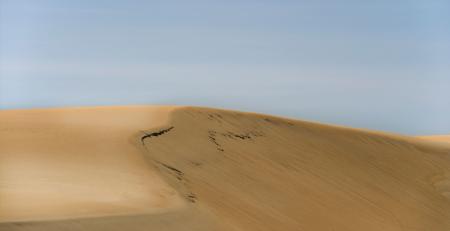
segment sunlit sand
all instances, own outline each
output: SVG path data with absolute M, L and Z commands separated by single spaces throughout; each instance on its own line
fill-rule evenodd
M 133 139 L 142 129 L 149 129 L 165 124 L 169 107 L 130 107 L 128 108 L 68 109 L 16 111 L 1 111 L 0 119 L 0 222 L 10 221 L 54 219 L 122 214 L 150 213 L 161 212 L 171 208 L 179 207 L 183 204 L 176 192 L 164 182 L 156 171 L 146 162 L 142 152 Z

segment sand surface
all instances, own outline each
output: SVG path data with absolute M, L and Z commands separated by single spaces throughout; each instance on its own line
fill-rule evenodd
M 66 218 L 100 216 L 114 214 L 147 213 L 160 212 L 183 204 L 176 192 L 163 181 L 157 172 L 146 163 L 141 151 L 132 138 L 143 129 L 149 129 L 165 124 L 170 107 L 137 107 L 119 108 L 101 108 L 0 111 L 0 222 L 9 221 L 59 219 Z
M 189 107 L 103 107 L 95 108 L 0 111 L 0 230 L 73 230 L 101 231 L 128 230 L 132 231 L 155 230 L 273 230 L 337 231 L 384 230 L 390 231 L 421 230 L 450 231 L 450 146 L 420 138 L 332 126 L 249 113 Z

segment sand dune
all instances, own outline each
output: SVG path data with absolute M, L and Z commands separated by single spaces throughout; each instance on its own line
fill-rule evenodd
M 428 140 L 433 141 L 443 142 L 450 143 L 450 135 L 436 135 L 432 136 L 421 136 L 420 138 Z
M 131 230 L 334 230 L 338 231 L 375 230 L 401 231 L 408 230 L 450 230 L 450 147 L 423 139 L 333 126 L 249 113 L 189 107 L 104 107 L 98 108 L 0 111 L 0 230 Z

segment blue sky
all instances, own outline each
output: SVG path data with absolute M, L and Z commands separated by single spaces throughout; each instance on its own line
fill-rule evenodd
M 259 112 L 336 124 L 417 135 L 450 133 L 450 2 L 444 1 L 214 1 L 44 1 L 0 0 L 0 109 L 72 106 L 143 104 L 181 104 L 217 107 Z

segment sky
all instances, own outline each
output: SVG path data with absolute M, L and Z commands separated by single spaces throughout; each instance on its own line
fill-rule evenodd
M 227 1 L 133 1 L 92 1 L 44 0 L 38 1 L 0 0 L 0 109 L 111 105 L 162 104 L 206 106 L 264 113 L 333 124 L 413 135 L 450 134 L 450 1 L 358 1 L 354 0 L 332 1 L 264 1 L 231 0 Z

